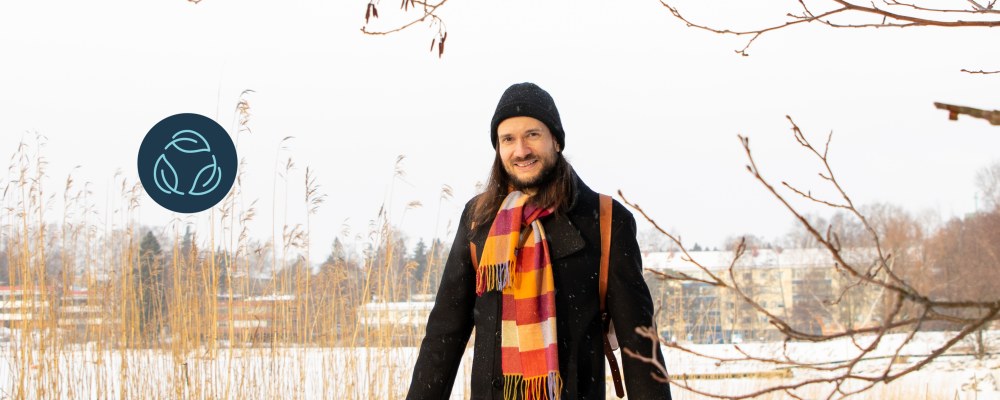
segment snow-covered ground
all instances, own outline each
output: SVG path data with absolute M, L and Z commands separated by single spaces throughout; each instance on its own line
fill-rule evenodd
M 958 343 L 950 350 L 919 369 L 885 385 L 877 385 L 868 392 L 850 398 L 871 399 L 1000 399 L 1000 355 L 995 353 L 1000 342 L 1000 331 L 987 332 L 986 342 L 993 345 L 991 354 L 981 361 L 972 356 L 971 342 L 966 340 Z M 720 363 L 714 359 L 699 357 L 674 349 L 666 349 L 666 361 L 670 373 L 676 379 L 680 379 L 686 374 L 701 378 L 714 374 L 731 375 L 715 379 L 695 379 L 688 382 L 695 389 L 717 394 L 751 393 L 766 388 L 830 376 L 831 372 L 818 371 L 805 368 L 792 368 L 761 361 L 741 361 Z M 748 343 L 737 345 L 682 345 L 687 350 L 721 359 L 745 359 L 744 354 L 753 358 L 780 359 L 787 357 L 801 364 L 814 363 L 815 367 L 826 368 L 841 366 L 860 353 L 859 347 L 870 346 L 871 340 L 857 340 L 844 339 L 822 343 L 796 342 L 786 343 Z M 874 350 L 852 369 L 852 374 L 861 377 L 879 377 L 887 370 L 894 374 L 914 366 L 927 358 L 932 351 L 941 347 L 954 334 L 946 332 L 921 332 L 900 349 L 907 336 L 903 334 L 886 335 Z M 816 385 L 794 393 L 805 398 L 826 398 L 833 386 Z M 679 399 L 703 397 L 675 390 L 675 397 Z M 848 389 L 858 387 L 864 381 L 858 380 L 844 386 Z M 758 378 L 742 376 L 765 375 L 770 372 L 773 377 Z M 791 396 L 777 394 L 772 398 L 786 398 Z
M 155 350 L 98 349 L 93 344 L 68 346 L 60 351 L 44 351 L 38 346 L 27 346 L 11 340 L 0 343 L 0 399 L 301 399 L 341 398 L 364 399 L 402 399 L 405 395 L 417 352 L 415 348 L 315 348 L 281 347 L 269 348 L 200 350 L 186 354 Z M 879 385 L 857 398 L 882 399 L 1000 399 L 1000 356 L 993 354 L 982 360 L 959 354 L 967 344 L 961 342 L 957 351 L 946 354 L 917 371 L 887 385 Z M 718 394 L 748 393 L 771 387 L 823 376 L 823 372 L 795 369 L 787 372 L 769 363 L 748 361 L 719 363 L 674 349 L 664 348 L 669 371 L 676 380 L 685 375 L 693 378 L 686 382 L 696 389 Z M 785 354 L 802 363 L 829 363 L 847 360 L 859 351 L 850 340 L 827 343 L 748 343 L 738 345 L 684 345 L 691 351 L 723 358 L 740 356 L 740 351 L 753 356 L 778 356 Z M 892 365 L 892 371 L 899 371 L 923 360 L 928 353 L 946 340 L 946 333 L 920 333 L 902 352 Z M 897 347 L 906 337 L 902 335 L 888 335 L 871 355 L 853 370 L 860 376 L 875 376 L 887 368 Z M 472 353 L 467 350 L 451 399 L 467 399 Z M 805 398 L 825 398 L 830 388 L 818 386 L 794 392 Z M 675 399 L 704 398 L 674 386 Z M 990 332 L 988 342 L 1000 341 L 1000 332 Z M 789 396 L 778 394 L 768 398 L 784 398 Z

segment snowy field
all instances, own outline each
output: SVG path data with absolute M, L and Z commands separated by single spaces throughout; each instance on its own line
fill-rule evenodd
M 950 350 L 922 368 L 886 385 L 879 385 L 860 395 L 849 397 L 856 399 L 1000 399 L 1000 355 L 996 354 L 997 344 L 1000 340 L 1000 331 L 987 332 L 986 340 L 993 352 L 981 361 L 972 356 L 971 342 L 961 341 Z M 675 349 L 666 349 L 667 363 L 673 378 L 680 380 L 686 374 L 698 377 L 712 374 L 723 375 L 722 379 L 695 379 L 688 382 L 693 388 L 716 394 L 747 394 L 766 388 L 823 377 L 823 373 L 799 368 L 788 369 L 775 366 L 769 363 L 745 361 L 719 363 L 715 360 L 693 356 Z M 821 367 L 840 366 L 860 353 L 858 348 L 848 339 L 823 343 L 748 343 L 737 345 L 683 345 L 689 351 L 722 359 L 746 358 L 740 352 L 752 357 L 773 358 L 787 354 L 789 358 L 801 363 L 816 363 Z M 865 357 L 853 371 L 856 376 L 878 377 L 888 369 L 893 373 L 904 370 L 923 360 L 935 349 L 940 347 L 952 335 L 939 332 L 925 332 L 919 334 L 899 350 L 899 357 L 892 358 L 907 336 L 900 334 L 886 335 L 875 351 Z M 794 393 L 805 398 L 828 398 L 831 386 L 814 386 Z M 674 389 L 675 397 L 679 399 L 706 398 Z M 756 378 L 743 376 L 763 375 L 771 372 L 774 378 Z M 777 394 L 769 398 L 785 398 L 790 396 Z M 870 344 L 860 339 L 857 345 L 864 346 Z
M 417 354 L 414 348 L 303 348 L 203 349 L 185 355 L 157 350 L 99 349 L 91 345 L 68 346 L 59 352 L 47 352 L 36 346 L 27 347 L 13 338 L 0 344 L 0 399 L 310 399 L 333 398 L 370 399 L 403 399 Z M 964 342 L 921 370 L 852 398 L 871 399 L 1000 399 L 1000 356 L 992 354 L 982 361 L 960 353 L 968 352 L 968 344 Z M 719 363 L 673 349 L 664 348 L 670 373 L 676 380 L 686 375 L 691 387 L 718 394 L 750 393 L 767 387 L 789 384 L 822 375 L 815 372 L 794 369 L 787 371 L 762 362 Z M 686 345 L 692 351 L 719 357 L 739 357 L 741 351 L 751 355 L 785 354 L 802 363 L 831 363 L 849 359 L 857 350 L 849 340 L 830 343 L 789 343 L 786 349 L 781 343 L 749 343 L 738 345 Z M 911 366 L 946 339 L 942 333 L 922 333 L 903 349 L 892 367 L 893 372 Z M 885 338 L 870 360 L 860 363 L 855 370 L 856 375 L 875 376 L 888 367 L 892 355 L 905 336 L 891 335 Z M 471 355 L 468 351 L 451 399 L 467 399 Z M 826 398 L 830 388 L 817 387 L 795 392 L 805 398 Z M 675 399 L 697 399 L 702 397 L 675 387 Z M 987 336 L 990 343 L 1000 341 L 1000 332 L 992 332 Z M 778 394 L 765 398 L 784 398 L 789 396 Z

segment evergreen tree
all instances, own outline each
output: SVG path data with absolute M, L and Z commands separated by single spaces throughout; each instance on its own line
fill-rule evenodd
M 343 263 L 347 261 L 347 256 L 345 248 L 343 244 L 339 239 L 340 238 L 335 238 L 333 246 L 333 250 L 328 260 L 339 263 Z
M 436 293 L 439 285 L 442 278 L 444 266 L 451 248 L 439 239 L 434 239 L 431 246 L 430 253 L 430 262 L 428 266 L 428 275 L 427 279 L 429 283 L 427 293 L 432 294 Z
M 148 231 L 140 243 L 139 254 L 139 259 L 133 271 L 133 279 L 136 309 L 138 314 L 137 319 L 139 332 L 145 336 L 152 337 L 158 330 L 158 320 L 165 315 L 166 302 L 162 279 L 163 262 L 160 244 L 151 231 Z
M 414 269 L 412 282 L 411 280 L 412 293 L 422 293 L 427 286 L 424 282 L 428 282 L 428 276 L 427 262 L 428 260 L 427 247 L 422 238 L 420 238 L 414 248 L 411 260 L 417 265 Z
M 191 253 L 192 241 L 193 237 L 192 236 L 191 225 L 186 225 L 185 232 L 181 248 L 181 254 L 185 257 Z
M 228 292 L 228 283 L 229 265 L 231 261 L 232 255 L 221 248 L 215 252 L 217 272 L 218 272 L 217 279 L 218 279 L 216 287 L 218 291 Z M 215 293 L 211 294 L 215 296 Z
M 314 304 L 318 311 L 328 318 L 321 319 L 319 329 L 326 332 L 330 332 L 332 342 L 340 342 L 348 339 L 351 331 L 356 324 L 358 312 L 358 308 L 370 299 L 370 294 L 364 293 L 366 274 L 356 258 L 351 257 L 342 241 L 335 239 L 331 253 L 321 266 L 316 281 L 316 293 L 323 293 Z
M 8 279 L 9 281 L 10 274 L 8 256 L 7 250 L 0 250 L 0 283 L 9 284 Z

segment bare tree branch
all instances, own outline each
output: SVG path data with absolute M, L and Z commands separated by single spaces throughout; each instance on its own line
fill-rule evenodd
M 795 370 L 802 372 L 772 385 L 754 388 L 748 393 L 723 393 L 722 389 L 699 387 L 686 373 L 667 375 L 665 366 L 630 349 L 623 349 L 623 354 L 654 365 L 676 387 L 706 397 L 722 399 L 747 399 L 771 393 L 802 399 L 804 390 L 822 389 L 828 399 L 849 397 L 870 390 L 878 385 L 887 384 L 922 368 L 950 350 L 962 340 L 1000 318 L 1000 297 L 993 295 L 974 300 L 957 301 L 933 296 L 916 288 L 897 273 L 894 256 L 883 249 L 886 243 L 865 214 L 859 211 L 839 182 L 829 163 L 829 134 L 822 151 L 813 146 L 801 129 L 788 117 L 796 141 L 820 162 L 824 181 L 834 188 L 840 199 L 833 201 L 819 200 L 806 191 L 784 184 L 793 194 L 826 206 L 847 211 L 861 222 L 876 257 L 868 268 L 852 262 L 829 227 L 824 234 L 790 203 L 762 173 L 749 145 L 749 138 L 739 136 L 748 160 L 747 169 L 758 182 L 787 209 L 835 261 L 833 268 L 849 281 L 833 302 L 838 304 L 850 290 L 868 290 L 878 294 L 887 307 L 885 314 L 874 325 L 857 328 L 838 326 L 836 330 L 817 332 L 802 329 L 786 316 L 771 312 L 758 301 L 751 288 L 737 279 L 736 268 L 746 249 L 746 240 L 741 240 L 734 250 L 733 258 L 722 276 L 693 258 L 676 235 L 666 232 L 637 204 L 628 201 L 619 190 L 619 196 L 625 204 L 636 211 L 678 246 L 683 255 L 682 260 L 691 263 L 705 278 L 677 271 L 664 272 L 648 269 L 666 279 L 704 284 L 728 293 L 752 310 L 753 314 L 762 317 L 784 337 L 781 351 L 752 351 L 739 345 L 732 346 L 737 356 L 722 356 L 698 350 L 685 344 L 664 341 L 653 328 L 636 328 L 637 333 L 672 350 L 697 358 L 713 362 L 718 366 L 750 363 L 769 366 L 775 370 Z M 909 344 L 913 343 L 922 329 L 933 322 L 954 324 L 959 329 L 948 333 L 944 343 L 932 347 L 928 354 L 915 355 L 921 359 L 911 365 L 898 362 Z M 836 340 L 848 340 L 854 349 L 845 361 L 805 360 L 788 346 L 797 342 L 829 343 Z
M 883 2 L 890 6 L 898 6 L 923 11 L 938 13 L 956 13 L 973 14 L 998 13 L 998 10 L 994 10 L 991 8 L 987 8 L 972 0 L 966 0 L 972 5 L 972 9 L 952 9 L 930 8 L 911 3 L 900 2 L 896 0 L 887 0 Z
M 423 0 L 403 0 L 400 6 L 400 10 L 405 13 L 416 13 L 419 15 L 393 28 L 381 30 L 375 29 L 369 29 L 369 24 L 372 20 L 370 17 L 378 18 L 377 8 L 378 4 L 378 0 L 370 0 L 367 5 L 364 25 L 360 28 L 363 34 L 376 36 L 387 35 L 402 31 L 413 26 L 423 22 L 428 23 L 428 27 L 432 29 L 436 28 L 436 32 L 431 42 L 430 49 L 433 52 L 436 48 L 439 58 L 443 55 L 445 43 L 447 36 L 447 30 L 443 19 L 437 14 L 437 10 L 449 0 L 437 0 L 437 2 L 430 2 Z
M 1000 10 L 993 10 L 993 3 L 983 6 L 971 0 L 972 9 L 946 9 L 926 7 L 913 3 L 901 2 L 897 0 L 883 0 L 881 8 L 873 2 L 866 3 L 844 0 L 823 0 L 815 2 L 827 6 L 828 10 L 816 14 L 804 0 L 798 0 L 799 11 L 785 14 L 789 20 L 781 23 L 745 30 L 736 30 L 714 26 L 709 23 L 696 22 L 681 14 L 673 0 L 660 0 L 661 4 L 675 17 L 690 27 L 721 34 L 751 37 L 742 49 L 735 50 L 739 54 L 745 56 L 749 55 L 747 51 L 754 41 L 763 34 L 792 27 L 799 24 L 813 22 L 836 28 L 902 28 L 920 26 L 951 27 L 1000 27 Z M 856 22 L 855 16 L 866 16 L 878 18 L 877 22 Z M 952 17 L 953 15 L 973 18 L 961 19 Z
M 959 71 L 971 74 L 981 74 L 983 75 L 996 74 L 1000 73 L 1000 70 L 995 70 L 991 71 L 981 70 L 974 71 L 966 69 L 962 69 Z
M 971 117 L 985 119 L 992 125 L 1000 125 L 1000 110 L 985 110 L 969 107 L 953 105 L 935 102 L 934 104 L 936 108 L 949 111 L 949 120 L 957 120 L 959 115 L 967 115 Z

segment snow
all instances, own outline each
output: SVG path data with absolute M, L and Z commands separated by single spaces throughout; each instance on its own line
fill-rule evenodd
M 0 341 L 0 398 L 107 399 L 155 398 L 288 399 L 351 398 L 401 399 L 405 397 L 417 352 L 417 348 L 340 348 L 284 347 L 199 349 L 185 354 L 175 354 L 168 350 L 97 348 L 95 344 L 64 345 L 60 351 L 45 351 L 36 338 L 24 343 L 8 331 L 8 339 Z M 966 353 L 967 343 L 960 343 L 954 349 L 915 372 L 887 385 L 879 385 L 863 395 L 851 398 L 895 398 L 1000 399 L 1000 357 L 994 353 L 979 361 Z M 663 347 L 669 371 L 674 379 L 694 377 L 673 386 L 674 399 L 702 398 L 678 387 L 685 383 L 696 389 L 719 394 L 747 393 L 779 384 L 788 384 L 822 376 L 824 372 L 798 368 L 787 372 L 770 363 L 743 361 L 721 363 L 689 354 L 673 348 Z M 783 354 L 801 363 L 824 363 L 817 366 L 830 367 L 859 353 L 856 345 L 847 339 L 823 343 L 757 343 L 701 345 L 683 344 L 689 350 L 722 358 L 738 358 L 741 351 L 753 356 L 779 356 Z M 900 359 L 891 357 L 906 337 L 901 334 L 889 334 L 853 371 L 859 376 L 876 376 L 887 368 L 897 372 L 918 363 L 950 337 L 948 332 L 921 332 L 900 351 Z M 468 399 L 472 350 L 467 350 L 450 399 Z M 806 398 L 827 397 L 830 386 L 818 386 L 795 392 Z M 987 342 L 995 343 L 1000 337 L 1000 331 L 987 332 Z M 867 346 L 866 340 L 859 340 L 857 346 Z M 608 378 L 609 398 L 614 398 Z M 769 398 L 787 398 L 780 393 Z

